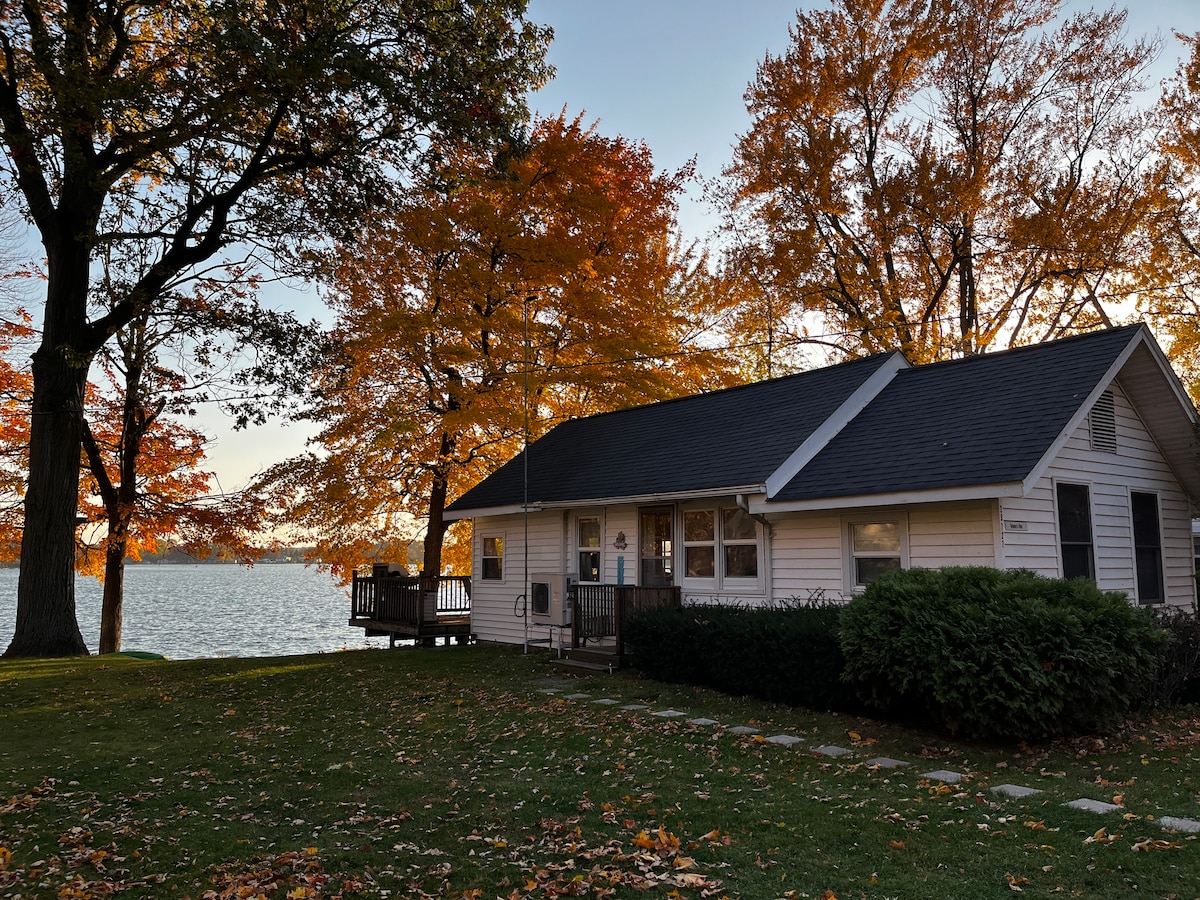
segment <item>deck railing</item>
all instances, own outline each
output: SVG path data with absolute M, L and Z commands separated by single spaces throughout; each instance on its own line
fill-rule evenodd
M 590 640 L 614 639 L 618 656 L 624 653 L 622 626 L 627 617 L 638 610 L 663 606 L 681 606 L 681 592 L 679 586 L 655 587 L 643 587 L 632 585 L 609 585 L 577 584 L 570 587 L 572 616 L 571 625 L 571 646 L 577 649 Z
M 376 572 L 370 575 L 353 574 L 351 588 L 352 618 L 414 625 L 436 621 L 438 617 L 470 615 L 471 607 L 471 588 L 469 576 L 416 576 Z

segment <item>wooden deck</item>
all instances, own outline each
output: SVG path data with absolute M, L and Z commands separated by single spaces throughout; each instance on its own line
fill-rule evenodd
M 467 643 L 473 639 L 471 627 L 471 579 L 467 576 L 438 576 L 433 578 L 390 573 L 385 566 L 377 566 L 369 576 L 356 574 L 352 577 L 350 626 L 364 628 L 366 636 L 387 636 L 392 646 L 398 641 L 412 640 L 425 645 L 434 645 L 440 638 L 446 643 Z M 641 609 L 682 604 L 679 586 L 649 588 L 632 585 L 579 584 L 571 586 L 568 596 L 571 606 L 570 648 L 579 657 L 603 657 L 596 665 L 610 670 L 619 666 L 624 653 L 623 624 L 628 616 Z
M 424 645 L 434 645 L 440 637 L 447 643 L 468 643 L 471 639 L 471 584 L 468 576 L 411 576 L 387 572 L 385 567 L 377 567 L 370 575 L 354 574 L 352 578 L 350 626 L 364 628 L 366 636 L 387 636 L 392 647 L 399 640 L 414 640 Z

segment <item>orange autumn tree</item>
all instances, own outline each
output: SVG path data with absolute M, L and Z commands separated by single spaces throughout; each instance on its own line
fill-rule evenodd
M 443 572 L 444 507 L 474 482 L 512 457 L 520 448 L 527 420 L 532 438 L 564 418 L 670 397 L 723 382 L 720 358 L 697 345 L 711 314 L 690 288 L 705 277 L 704 261 L 680 247 L 676 233 L 676 205 L 689 171 L 657 173 L 646 145 L 604 135 L 562 115 L 534 122 L 527 146 L 513 146 L 493 157 L 457 145 L 440 148 L 439 158 L 388 217 L 372 222 L 356 245 L 344 249 L 333 284 L 335 354 L 318 371 L 312 405 L 305 417 L 321 426 L 312 452 L 272 468 L 262 482 L 286 521 L 317 541 L 317 556 L 342 572 L 370 558 L 406 559 L 403 547 L 419 530 L 424 532 L 423 572 Z
M 1180 37 L 1189 52 L 1164 88 L 1160 110 L 1162 117 L 1159 146 L 1160 154 L 1156 183 L 1160 190 L 1161 210 L 1158 227 L 1140 271 L 1140 308 L 1152 318 L 1159 330 L 1169 338 L 1168 352 L 1174 364 L 1181 370 L 1195 400 L 1200 400 L 1200 34 Z
M 0 561 L 9 562 L 19 559 L 27 465 L 29 422 L 29 405 L 32 389 L 32 377 L 27 368 L 19 363 L 20 348 L 27 347 L 35 337 L 29 315 L 18 308 L 11 313 L 11 318 L 0 320 Z
M 1106 323 L 1127 289 L 1132 264 L 1145 250 L 1145 217 L 1153 206 L 1147 181 L 1151 148 L 1135 100 L 1157 42 L 1125 40 L 1126 13 L 1088 10 L 1063 18 L 1063 0 L 836 0 L 826 9 L 798 12 L 787 51 L 765 58 L 745 96 L 753 125 L 740 139 L 724 185 L 733 247 L 730 266 L 753 274 L 761 288 L 748 294 L 772 309 L 748 320 L 777 324 L 789 317 L 793 334 L 834 342 L 852 356 L 900 348 L 915 362 L 980 352 L 990 345 L 1040 340 Z
M 123 622 L 123 591 L 126 560 L 139 560 L 143 551 L 155 551 L 164 540 L 187 553 L 207 558 L 214 545 L 231 558 L 249 562 L 262 554 L 253 542 L 262 511 L 253 501 L 238 495 L 212 495 L 215 475 L 203 469 L 208 438 L 179 419 L 189 411 L 186 376 L 160 363 L 160 351 L 179 341 L 181 326 L 142 315 L 116 335 L 110 351 L 101 356 L 102 383 L 90 383 L 84 433 L 80 509 L 87 522 L 82 532 L 78 570 L 101 579 L 103 586 L 99 653 L 119 651 Z

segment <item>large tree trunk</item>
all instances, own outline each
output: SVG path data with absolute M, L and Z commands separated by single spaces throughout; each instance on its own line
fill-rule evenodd
M 83 407 L 87 366 L 71 359 L 63 350 L 43 345 L 33 359 L 34 387 L 29 454 L 29 476 L 21 550 L 16 627 L 5 657 L 86 655 L 88 650 L 77 624 L 74 588 L 75 546 Z
M 29 448 L 29 480 L 25 503 L 25 520 L 22 538 L 16 624 L 13 639 L 4 655 L 10 657 L 84 656 L 89 652 L 77 624 L 74 585 L 76 520 L 77 516 L 84 401 L 91 352 L 81 350 L 86 319 L 88 253 L 72 234 L 63 244 L 48 243 L 48 278 L 42 342 L 31 363 L 34 383 Z

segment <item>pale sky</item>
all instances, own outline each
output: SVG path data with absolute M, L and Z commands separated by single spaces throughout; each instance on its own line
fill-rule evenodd
M 647 142 L 658 168 L 675 170 L 695 156 L 700 176 L 714 178 L 730 159 L 733 142 L 750 125 L 742 97 L 765 53 L 783 52 L 798 4 L 784 0 L 530 0 L 528 18 L 553 27 L 556 35 L 548 57 L 557 69 L 557 78 L 529 100 L 535 112 L 554 116 L 565 106 L 570 115 L 585 113 L 586 122 L 598 121 L 599 132 Z M 218 416 L 205 415 L 199 425 L 218 437 L 208 456 L 225 489 L 237 489 L 265 467 L 302 451 L 305 433 L 301 428 L 272 426 L 234 434 Z M 1170 32 L 1200 33 L 1199 0 L 1140 0 L 1130 13 L 1130 37 L 1158 32 L 1167 40 L 1155 73 L 1159 77 L 1171 74 L 1183 49 Z M 716 225 L 701 201 L 698 186 L 681 208 L 680 223 L 688 238 L 701 238 Z M 1075 0 L 1068 9 L 1086 9 L 1093 5 Z M 311 305 L 311 296 L 297 294 L 297 304 Z

